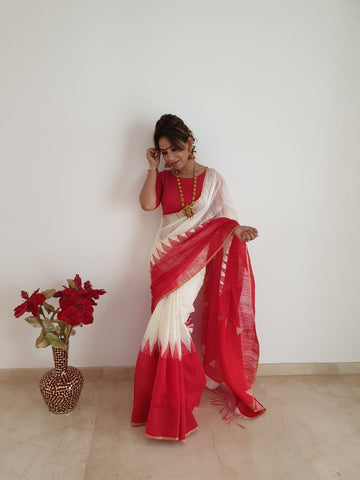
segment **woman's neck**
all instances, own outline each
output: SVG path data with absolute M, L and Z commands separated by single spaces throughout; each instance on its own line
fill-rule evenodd
M 187 165 L 186 165 L 182 168 L 178 170 L 177 169 L 173 169 L 171 170 L 174 175 L 177 176 L 185 178 L 190 177 L 188 178 L 193 177 L 194 173 L 194 169 L 195 169 L 195 173 L 198 175 L 202 173 L 204 169 L 204 167 L 198 164 L 193 160 L 189 161 Z

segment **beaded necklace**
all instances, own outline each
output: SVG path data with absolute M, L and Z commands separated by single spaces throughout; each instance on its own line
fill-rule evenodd
M 195 202 L 196 194 L 197 181 L 196 168 L 196 164 L 194 165 L 193 178 L 193 190 L 192 199 L 190 204 L 185 205 L 183 192 L 182 189 L 179 176 L 177 171 L 175 171 L 175 174 L 181 202 L 181 206 L 186 217 L 191 218 L 194 214 L 193 206 Z

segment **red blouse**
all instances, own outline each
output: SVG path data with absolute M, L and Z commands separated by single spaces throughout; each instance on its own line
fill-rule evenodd
M 175 175 L 169 170 L 163 170 L 157 174 L 156 188 L 157 200 L 157 208 L 161 203 L 164 216 L 165 215 L 175 213 L 181 210 L 182 206 L 181 207 L 180 195 Z M 190 204 L 192 200 L 194 179 L 192 178 L 179 178 L 183 192 L 185 204 Z M 200 197 L 202 190 L 206 169 L 204 172 L 197 176 L 196 200 Z

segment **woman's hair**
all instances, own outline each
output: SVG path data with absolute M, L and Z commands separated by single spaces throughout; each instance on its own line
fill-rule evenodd
M 185 143 L 192 134 L 190 130 L 180 118 L 175 115 L 171 114 L 163 114 L 157 122 L 155 127 L 154 138 L 154 143 L 157 150 L 159 150 L 159 139 L 163 137 L 168 138 L 172 146 L 179 149 L 183 149 L 185 147 L 181 143 Z

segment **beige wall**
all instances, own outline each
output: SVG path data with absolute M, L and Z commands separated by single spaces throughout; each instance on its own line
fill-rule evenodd
M 258 226 L 261 237 L 249 247 L 257 282 L 257 324 L 263 363 L 359 362 L 360 312 L 358 297 L 359 273 L 359 162 L 360 62 L 358 52 L 360 37 L 360 3 L 348 0 L 248 1 L 237 0 L 213 1 L 77 1 L 3 0 L 0 4 L 0 144 L 1 258 L 0 303 L 1 333 L 0 368 L 48 366 L 50 350 L 35 350 L 36 331 L 22 320 L 12 318 L 12 308 L 20 302 L 19 291 L 58 287 L 77 272 L 97 287 L 108 289 L 96 311 L 94 325 L 84 327 L 71 341 L 71 363 L 81 366 L 110 365 L 133 365 L 149 313 L 148 254 L 159 219 L 159 213 L 142 213 L 137 204 L 138 191 L 146 172 L 145 151 L 150 144 L 154 123 L 161 113 L 176 113 L 184 118 L 198 137 L 198 161 L 218 169 L 226 179 L 242 223 Z

